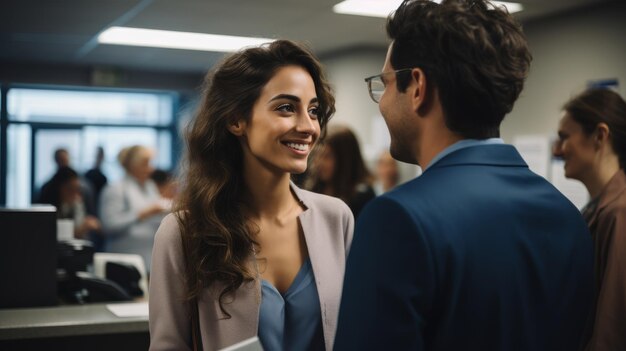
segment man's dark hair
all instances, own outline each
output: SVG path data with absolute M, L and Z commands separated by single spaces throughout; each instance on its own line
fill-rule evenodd
M 413 68 L 417 67 L 422 69 L 431 85 L 438 90 L 447 127 L 466 138 L 480 139 L 499 136 L 499 127 L 505 115 L 510 112 L 523 87 L 524 81 L 528 74 L 531 57 L 522 28 L 506 10 L 483 0 L 445 0 L 440 4 L 425 0 L 405 0 L 387 22 L 387 34 L 393 40 L 390 58 L 390 62 L 394 69 Z M 404 93 L 410 81 L 410 74 L 402 73 L 397 75 L 398 90 Z

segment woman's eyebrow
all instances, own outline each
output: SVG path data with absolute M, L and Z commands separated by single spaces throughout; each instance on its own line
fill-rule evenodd
M 271 102 L 280 99 L 284 99 L 291 100 L 295 102 L 301 102 L 301 99 L 298 97 L 294 95 L 288 94 L 280 94 L 275 96 L 271 99 L 268 101 Z

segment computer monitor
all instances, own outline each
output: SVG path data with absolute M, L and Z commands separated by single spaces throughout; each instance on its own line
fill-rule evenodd
M 57 267 L 56 208 L 52 206 L 36 206 L 28 208 L 13 209 L 0 207 L 0 308 L 9 308 L 51 306 L 57 304 L 57 282 L 56 273 Z

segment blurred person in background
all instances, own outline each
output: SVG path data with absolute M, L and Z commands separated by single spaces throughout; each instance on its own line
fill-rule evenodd
M 397 162 L 391 155 L 389 151 L 384 151 L 380 155 L 376 165 L 376 181 L 374 184 L 374 188 L 376 195 L 380 195 L 394 188 L 398 184 L 400 176 Z
M 96 205 L 94 201 L 94 192 L 92 186 L 86 179 L 79 177 L 79 181 L 81 197 L 87 211 L 89 213 L 97 215 Z M 57 171 L 64 167 L 71 167 L 71 159 L 69 151 L 65 148 L 57 148 L 52 155 L 57 168 Z M 41 198 L 41 194 L 48 191 L 45 189 L 51 184 L 52 178 L 42 185 L 38 195 L 35 194 L 34 198 Z
M 93 213 L 88 213 L 81 194 L 81 187 L 78 173 L 71 168 L 66 166 L 61 166 L 57 171 L 42 191 L 38 202 L 54 205 L 57 209 L 57 217 L 60 219 L 70 219 L 74 221 L 74 237 L 78 239 L 88 239 L 94 241 L 95 232 L 99 231 L 101 226 L 99 220 L 95 217 Z
M 104 160 L 104 150 L 102 147 L 98 147 L 96 153 L 96 158 L 95 163 L 93 168 L 89 170 L 85 173 L 84 178 L 90 183 L 93 190 L 94 196 L 94 202 L 97 207 L 99 203 L 100 194 L 102 190 L 106 185 L 108 180 L 104 174 L 101 169 L 102 164 Z M 96 206 L 96 212 L 98 209 Z
M 155 169 L 151 174 L 151 178 L 155 183 L 162 198 L 172 200 L 176 196 L 177 190 L 177 183 L 172 173 L 171 172 L 159 169 Z
M 575 97 L 564 105 L 564 115 L 560 122 L 558 132 L 559 140 L 554 144 L 553 154 L 564 159 L 565 177 L 581 181 L 588 190 L 591 200 L 581 211 L 589 227 L 594 245 L 594 306 L 589 320 L 584 342 L 585 350 L 593 351 L 606 350 L 626 350 L 626 175 L 623 170 L 626 163 L 626 101 L 613 91 L 604 89 L 591 89 Z
M 70 157 L 69 152 L 67 149 L 63 148 L 59 148 L 55 150 L 54 155 L 54 160 L 57 166 L 57 168 L 65 167 L 69 167 L 70 165 Z
M 106 245 L 106 251 L 114 253 L 129 253 L 138 254 L 142 256 L 149 271 L 150 265 L 154 236 L 162 219 L 169 210 L 163 204 L 156 184 L 150 179 L 153 169 L 151 162 L 154 153 L 148 148 L 140 145 L 135 145 L 121 150 L 118 155 L 118 161 L 125 171 L 125 176 L 119 182 L 111 184 L 105 187 L 101 195 L 100 214 L 103 230 L 107 240 Z
M 356 219 L 366 203 L 376 196 L 372 185 L 373 179 L 363 160 L 358 140 L 353 132 L 348 127 L 338 127 L 330 132 L 320 146 L 314 161 L 314 168 L 309 183 L 309 188 L 315 192 L 340 198 L 347 203 Z

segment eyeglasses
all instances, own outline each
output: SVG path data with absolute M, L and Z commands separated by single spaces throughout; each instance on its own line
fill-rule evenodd
M 384 92 L 386 85 L 385 80 L 384 82 L 383 76 L 389 74 L 398 74 L 398 73 L 412 70 L 414 68 L 404 68 L 406 69 L 401 69 L 393 71 L 384 72 L 380 74 L 365 78 L 365 82 L 367 83 L 369 94 L 372 99 L 375 103 L 379 103 L 381 97 Z

